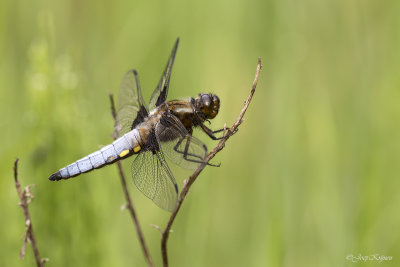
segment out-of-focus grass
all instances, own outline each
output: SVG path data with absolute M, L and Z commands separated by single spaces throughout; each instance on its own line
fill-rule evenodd
M 394 257 L 384 266 L 396 266 L 400 255 L 399 168 L 400 135 L 397 127 L 400 118 L 399 61 L 399 3 L 366 1 L 288 1 L 206 1 L 136 2 L 122 1 L 106 2 L 48 1 L 32 2 L 4 1 L 0 3 L 0 83 L 1 111 L 0 196 L 1 209 L 0 232 L 0 266 L 33 266 L 34 262 L 29 249 L 25 261 L 17 260 L 25 225 L 11 176 L 14 157 L 20 157 L 20 179 L 23 184 L 36 184 L 34 201 L 30 207 L 35 230 L 42 256 L 50 258 L 49 266 L 143 266 L 145 262 L 128 214 L 119 210 L 124 201 L 115 167 L 111 166 L 65 182 L 51 183 L 46 179 L 54 171 L 110 142 L 112 129 L 107 92 L 117 93 L 122 75 L 130 68 L 138 68 L 145 99 L 149 98 L 160 76 L 175 38 L 181 36 L 181 42 L 173 71 L 170 99 L 211 91 L 219 95 L 222 102 L 220 113 L 213 123 L 215 128 L 234 121 L 249 91 L 258 55 L 264 60 L 258 89 L 241 128 L 215 160 L 222 163 L 221 168 L 207 168 L 195 184 L 174 225 L 169 244 L 170 259 L 173 266 L 351 266 L 356 264 L 345 259 L 348 254 L 361 255 L 380 254 Z M 130 182 L 136 207 L 155 263 L 160 266 L 159 235 L 149 224 L 165 225 L 168 215 L 140 194 Z M 180 185 L 190 173 L 171 166 Z M 366 261 L 363 265 L 374 266 L 377 261 Z M 130 159 L 124 163 L 128 174 Z M 207 140 L 209 148 L 215 143 Z

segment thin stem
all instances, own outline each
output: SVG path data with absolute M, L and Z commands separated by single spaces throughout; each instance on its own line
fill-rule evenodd
M 130 213 L 138 235 L 139 239 L 145 258 L 147 262 L 148 266 L 153 266 L 153 263 L 149 252 L 145 242 L 143 233 L 140 226 L 129 192 L 125 176 L 120 162 L 117 162 L 117 165 L 124 193 L 126 199 L 127 205 L 126 205 Z M 109 94 L 110 101 L 111 105 L 111 112 L 114 120 L 114 124 L 118 123 L 117 122 L 117 117 L 115 108 L 114 99 L 112 94 Z M 112 138 L 116 139 L 118 135 L 117 134 L 115 130 Z
M 164 267 L 167 267 L 168 265 L 167 242 L 172 225 L 191 186 L 205 167 L 207 162 L 213 158 L 216 154 L 224 148 L 226 141 L 233 135 L 227 134 L 222 138 L 214 149 L 209 153 L 205 159 L 204 163 L 199 166 L 190 177 L 183 187 L 178 200 L 177 205 L 172 213 L 165 229 L 162 233 L 161 245 L 161 249 L 163 262 Z M 229 132 L 234 133 L 242 122 L 243 117 L 253 97 L 258 81 L 259 74 L 261 69 L 261 60 L 259 57 L 256 72 L 251 91 L 249 96 L 245 102 L 243 107 L 235 123 L 230 127 Z
M 19 204 L 23 210 L 25 219 L 26 230 L 24 242 L 20 252 L 20 257 L 22 260 L 25 254 L 26 245 L 29 241 L 32 245 L 35 259 L 37 267 L 43 267 L 47 259 L 41 259 L 37 245 L 34 233 L 31 219 L 29 211 L 28 206 L 33 197 L 29 190 L 29 185 L 22 191 L 18 178 L 18 165 L 19 159 L 17 158 L 14 163 L 14 177 L 16 189 L 21 202 Z

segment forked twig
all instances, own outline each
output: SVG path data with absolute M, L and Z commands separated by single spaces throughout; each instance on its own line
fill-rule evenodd
M 149 252 L 144 239 L 143 233 L 140 226 L 130 195 L 127 185 L 125 176 L 121 164 L 118 160 L 117 165 L 118 169 L 121 180 L 122 185 L 127 204 L 126 206 L 130 213 L 136 229 L 139 239 L 145 258 L 147 262 L 148 266 L 153 266 L 153 263 Z M 114 120 L 114 129 L 115 127 L 117 122 L 117 118 L 113 96 L 110 92 L 109 97 L 111 106 L 111 110 L 112 116 Z M 115 132 L 113 134 L 114 141 L 117 137 L 117 136 Z
M 230 136 L 229 134 L 224 136 L 219 142 L 215 148 L 207 155 L 204 162 L 197 168 L 184 185 L 181 192 L 176 206 L 172 213 L 165 229 L 162 233 L 161 248 L 163 263 L 164 266 L 167 267 L 168 265 L 167 243 L 171 227 L 190 188 L 201 172 L 205 167 L 207 162 L 209 162 L 218 152 L 222 150 Z M 255 91 L 258 81 L 259 74 L 261 69 L 261 60 L 259 57 L 255 76 L 251 91 L 249 96 L 245 102 L 243 107 L 235 123 L 230 127 L 229 132 L 234 133 L 242 122 L 243 117 L 251 101 Z
M 28 207 L 29 203 L 31 203 L 33 196 L 30 190 L 31 185 L 26 187 L 22 191 L 18 178 L 18 165 L 19 159 L 17 158 L 14 163 L 14 177 L 16 189 L 20 200 L 19 204 L 23 210 L 25 219 L 26 231 L 24 241 L 20 253 L 20 259 L 23 259 L 26 251 L 26 246 L 28 242 L 32 244 L 35 259 L 37 267 L 43 267 L 45 262 L 49 259 L 41 259 L 34 234 L 33 229 L 32 223 Z

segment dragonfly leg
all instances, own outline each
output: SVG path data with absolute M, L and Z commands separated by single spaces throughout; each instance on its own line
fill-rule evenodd
M 180 139 L 174 147 L 174 149 L 177 153 L 182 154 L 184 159 L 187 161 L 197 163 L 205 163 L 202 157 L 198 155 L 190 153 L 189 154 L 189 149 L 191 137 L 191 135 L 186 136 L 181 138 Z M 185 138 L 187 138 L 187 142 L 186 142 L 184 151 L 179 150 L 179 147 Z M 218 163 L 217 165 L 207 162 L 207 165 L 217 167 L 221 166 Z M 189 156 L 192 157 L 200 159 L 198 160 L 189 158 Z
M 174 150 L 178 153 L 182 154 L 184 159 L 189 161 L 201 163 L 203 162 L 202 159 L 204 159 L 200 156 L 195 154 L 189 153 L 190 140 L 191 140 L 189 136 L 191 135 L 183 137 L 180 138 L 180 139 L 174 147 Z M 185 138 L 188 138 L 188 141 L 186 142 L 184 151 L 179 150 L 179 147 Z M 194 157 L 200 159 L 200 161 L 193 160 L 188 158 L 188 156 Z
M 226 136 L 230 136 L 234 134 L 238 131 L 238 128 L 236 128 L 236 129 L 233 133 L 228 129 L 223 128 L 218 130 L 213 131 L 203 124 L 202 123 L 201 127 L 204 132 L 213 140 L 219 140 L 225 138 Z M 226 130 L 228 132 L 227 134 L 220 137 L 217 137 L 213 134 L 218 133 Z

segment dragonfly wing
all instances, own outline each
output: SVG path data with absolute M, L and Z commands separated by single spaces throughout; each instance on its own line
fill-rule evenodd
M 178 192 L 178 188 L 175 180 L 164 158 L 162 151 L 154 146 L 152 146 L 152 150 L 143 151 L 137 156 L 132 165 L 132 172 L 133 180 L 138 189 L 146 196 L 152 200 L 159 207 L 168 211 L 172 211 L 176 205 Z M 151 139 L 156 142 L 157 140 L 155 136 Z
M 148 114 L 148 110 L 142 96 L 140 84 L 138 76 L 136 70 L 129 70 L 123 78 L 121 85 L 119 97 L 117 117 L 117 129 L 120 135 L 126 133 L 135 128 L 137 124 L 141 123 Z
M 168 61 L 161 78 L 158 84 L 151 97 L 149 105 L 150 109 L 152 109 L 156 107 L 165 102 L 167 97 L 170 79 L 172 69 L 179 42 L 179 38 L 178 38 L 175 43 Z

